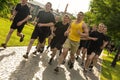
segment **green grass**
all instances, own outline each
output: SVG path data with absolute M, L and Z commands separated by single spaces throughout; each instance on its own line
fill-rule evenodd
M 29 24 L 25 25 L 25 26 L 23 30 L 24 35 L 25 33 L 25 37 L 23 42 L 19 42 L 20 37 L 17 36 L 16 33 L 17 35 L 17 30 L 15 30 L 10 39 L 7 45 L 8 46 L 27 46 L 29 44 L 30 38 L 34 28 L 34 26 L 30 24 Z M 12 22 L 8 19 L 2 18 L 0 16 L 0 44 L 5 42 L 6 37 L 10 29 L 10 26 Z M 37 39 L 34 44 L 34 46 L 37 42 Z
M 102 69 L 100 77 L 100 80 L 120 80 L 119 74 L 120 76 L 120 61 L 118 62 L 117 63 L 115 68 L 111 67 L 111 63 L 115 55 L 115 53 L 113 53 L 108 56 L 107 52 L 105 49 L 104 54 L 102 57 L 103 60 L 102 65 Z

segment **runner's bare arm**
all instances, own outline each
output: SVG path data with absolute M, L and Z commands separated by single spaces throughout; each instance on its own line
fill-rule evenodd
M 81 37 L 81 40 L 91 40 L 95 41 L 99 38 L 89 37 L 90 36 L 86 37 Z
M 71 23 L 70 25 L 66 31 L 65 31 L 64 35 L 67 36 L 68 36 L 69 33 L 71 28 Z
M 30 20 L 30 15 L 27 16 L 27 17 L 17 23 L 17 26 L 19 26 L 23 24 L 24 22 L 28 21 L 29 18 Z
M 104 41 L 103 39 L 103 44 L 100 48 L 102 49 L 105 48 L 108 43 L 108 41 Z
M 15 11 L 14 9 L 10 18 L 10 20 L 13 20 L 14 18 L 17 13 L 16 9 Z
M 52 22 L 48 23 L 38 23 L 38 26 L 41 27 L 41 26 L 44 27 L 50 27 L 54 26 L 54 23 Z
M 81 37 L 88 37 L 89 34 L 89 31 L 87 25 L 85 23 L 82 24 L 82 29 L 83 29 L 83 32 L 78 31 L 78 33 L 81 35 Z M 83 32 L 84 32 L 84 33 Z

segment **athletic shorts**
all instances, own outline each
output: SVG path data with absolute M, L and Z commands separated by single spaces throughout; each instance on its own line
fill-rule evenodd
M 97 48 L 88 48 L 87 51 L 87 55 L 91 55 L 92 51 L 93 52 L 97 55 L 99 56 L 101 54 L 102 50 L 103 49 Z
M 54 42 L 52 41 L 50 44 L 51 49 L 56 48 L 59 50 L 62 49 L 62 45 L 60 43 Z
M 56 48 L 59 50 L 62 49 L 62 46 L 65 41 L 62 40 L 55 36 L 52 40 L 50 44 L 51 49 Z
M 81 49 L 81 47 L 88 48 L 89 42 L 88 40 L 81 40 L 79 46 L 78 50 L 79 49 Z
M 41 31 L 43 30 L 38 27 L 34 27 L 36 28 L 34 29 L 32 34 L 31 39 L 37 39 L 38 38 L 40 43 L 43 43 L 47 37 L 48 37 L 49 33 L 47 33 L 43 31 Z
M 14 22 L 12 23 L 10 28 L 13 29 L 17 29 L 17 32 L 21 33 L 24 27 L 25 23 L 21 24 L 23 25 L 17 26 L 17 23 L 19 22 Z
M 65 43 L 63 44 L 63 48 L 65 48 L 70 49 L 72 54 L 75 54 L 79 46 L 79 42 L 70 40 L 71 39 L 66 39 Z
M 98 49 L 95 54 L 99 56 L 101 55 L 102 51 L 102 49 Z

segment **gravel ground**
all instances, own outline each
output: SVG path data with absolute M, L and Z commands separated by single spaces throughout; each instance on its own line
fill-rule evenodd
M 73 69 L 69 69 L 67 65 L 67 61 L 68 59 L 67 57 L 65 65 L 61 65 L 60 71 L 59 73 L 55 73 L 54 70 L 57 64 L 57 60 L 56 59 L 54 60 L 52 65 L 48 65 L 48 61 L 50 57 L 49 57 L 51 52 L 48 52 L 48 54 L 44 52 L 41 54 L 37 54 L 39 55 L 35 56 L 32 54 L 29 55 L 29 59 L 27 60 L 22 57 L 25 53 L 26 51 L 26 47 L 8 47 L 5 49 L 4 50 L 1 46 L 0 48 L 0 80 L 99 80 L 100 66 L 100 60 L 98 63 L 96 67 L 95 66 L 93 72 L 89 72 L 86 74 L 83 73 L 83 69 L 81 65 L 80 66 L 81 60 L 81 58 L 79 58 L 77 62 L 76 60 L 74 65 L 75 65 Z M 31 54 L 35 49 L 35 47 L 32 47 Z

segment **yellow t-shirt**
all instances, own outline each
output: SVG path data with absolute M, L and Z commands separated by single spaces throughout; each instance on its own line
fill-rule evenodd
M 68 38 L 74 41 L 75 41 L 79 42 L 80 40 L 80 33 L 79 35 L 78 31 L 83 32 L 82 25 L 84 21 L 79 22 L 81 23 L 76 23 L 76 21 L 73 21 L 71 24 L 70 32 Z

